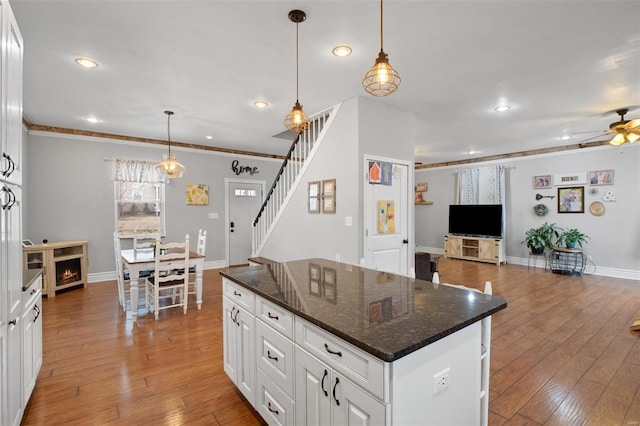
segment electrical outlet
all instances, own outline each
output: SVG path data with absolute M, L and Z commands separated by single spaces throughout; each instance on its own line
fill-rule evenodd
M 450 383 L 450 369 L 448 368 L 438 373 L 433 376 L 434 382 L 434 394 L 438 393 L 442 391 L 448 387 Z

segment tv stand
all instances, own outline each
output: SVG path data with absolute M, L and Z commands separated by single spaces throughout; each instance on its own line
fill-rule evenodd
M 505 261 L 505 251 L 502 239 L 497 238 L 464 236 L 454 235 L 446 235 L 444 241 L 445 258 L 453 258 L 478 261 L 483 262 L 494 263 L 498 265 Z

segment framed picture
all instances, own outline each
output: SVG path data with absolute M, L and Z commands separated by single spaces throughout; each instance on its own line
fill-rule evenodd
M 322 180 L 322 213 L 336 213 L 336 179 L 331 179 L 327 180 Z
M 533 188 L 536 189 L 544 189 L 551 188 L 551 185 L 552 179 L 551 175 L 542 175 L 538 176 L 534 176 L 533 179 Z
M 308 184 L 308 213 L 320 213 L 320 181 L 309 181 Z
M 32 246 L 34 245 L 32 241 L 28 239 L 24 239 L 26 240 L 22 240 L 22 247 L 27 247 Z
M 572 187 L 558 188 L 558 213 L 584 213 L 584 186 L 577 187 Z
M 588 172 L 588 179 L 590 185 L 614 185 L 614 170 L 610 169 L 612 170 L 608 170 L 592 171 Z
M 321 266 L 316 264 L 309 264 L 309 290 L 311 295 L 321 296 Z
M 206 184 L 199 184 L 188 183 L 186 186 L 186 205 L 208 205 L 209 195 L 209 186 Z
M 553 176 L 553 184 L 556 186 L 562 186 L 583 184 L 587 183 L 587 172 L 575 172 L 572 173 L 557 174 Z
M 322 268 L 323 280 L 323 298 L 335 304 L 337 301 L 336 280 L 336 276 L 337 272 L 336 269 L 325 267 Z

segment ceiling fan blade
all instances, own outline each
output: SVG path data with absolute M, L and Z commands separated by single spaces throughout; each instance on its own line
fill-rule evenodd
M 600 132 L 602 133 L 595 136 L 585 139 L 579 142 L 581 143 L 585 143 L 596 139 L 599 138 L 603 137 L 609 133 L 611 133 L 607 131 L 605 132 Z
M 625 126 L 628 129 L 634 129 L 634 132 L 636 128 L 640 128 L 640 118 L 638 119 L 634 119 L 628 122 Z
M 609 131 L 605 130 L 595 130 L 593 131 L 586 131 L 576 132 L 572 132 L 571 135 L 575 135 L 593 133 L 598 133 L 605 134 Z

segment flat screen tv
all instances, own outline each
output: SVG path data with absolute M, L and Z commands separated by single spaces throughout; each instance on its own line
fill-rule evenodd
M 449 205 L 449 233 L 452 234 L 465 236 L 486 237 L 502 238 L 502 205 L 498 204 L 483 204 L 479 205 Z

